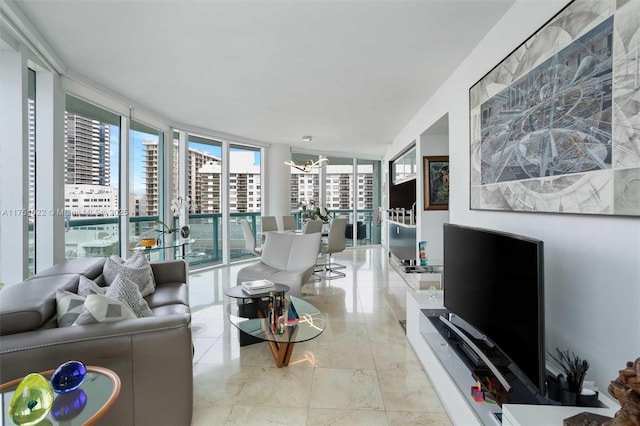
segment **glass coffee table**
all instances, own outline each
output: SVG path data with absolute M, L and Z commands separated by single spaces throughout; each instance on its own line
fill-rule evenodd
M 289 301 L 294 307 L 299 317 L 297 323 L 288 323 L 281 332 L 273 329 L 264 312 L 259 313 L 259 318 L 246 318 L 239 316 L 234 306 L 230 304 L 229 316 L 230 322 L 241 331 L 255 338 L 268 343 L 277 366 L 277 367 L 288 366 L 295 343 L 304 342 L 318 337 L 324 330 L 326 326 L 326 316 L 311 304 L 294 296 L 290 296 Z
M 234 315 L 243 318 L 255 318 L 264 317 L 267 310 L 268 300 L 269 294 L 272 292 L 285 293 L 289 291 L 289 287 L 282 284 L 274 284 L 273 288 L 266 289 L 265 291 L 252 294 L 247 294 L 240 285 L 226 289 L 223 293 L 229 297 L 237 300 L 237 307 L 233 308 Z M 256 338 L 243 332 L 239 332 L 239 337 L 240 347 L 263 342 L 264 340 Z

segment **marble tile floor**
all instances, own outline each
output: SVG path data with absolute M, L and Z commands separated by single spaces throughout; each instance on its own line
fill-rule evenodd
M 194 413 L 192 425 L 449 425 L 450 421 L 406 338 L 399 321 L 405 320 L 405 297 L 410 288 L 389 264 L 384 251 L 380 246 L 350 250 L 334 255 L 335 261 L 345 265 L 346 277 L 305 284 L 302 297 L 328 315 L 327 329 L 317 338 L 308 342 L 296 344 L 288 367 L 277 368 L 266 342 L 240 348 L 237 331 L 226 318 L 224 289 L 235 284 L 236 274 L 241 265 L 191 272 L 189 284 L 192 309 L 192 330 L 195 347 L 194 366 Z

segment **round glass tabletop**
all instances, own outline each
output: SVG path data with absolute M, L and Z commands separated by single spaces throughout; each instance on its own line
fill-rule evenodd
M 228 305 L 229 319 L 234 326 L 245 333 L 265 341 L 281 343 L 297 343 L 310 340 L 320 335 L 324 330 L 326 326 L 326 316 L 319 311 L 315 306 L 303 300 L 293 296 L 289 296 L 289 303 L 293 305 L 298 315 L 299 319 L 295 322 L 286 322 L 286 325 L 279 330 L 273 327 L 264 314 L 264 317 L 248 319 L 238 315 L 237 307 L 232 304 Z

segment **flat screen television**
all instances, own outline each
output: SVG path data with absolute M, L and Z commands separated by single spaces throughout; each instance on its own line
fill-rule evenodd
M 532 238 L 498 231 L 451 224 L 444 224 L 444 266 L 443 271 L 444 307 L 473 327 L 499 348 L 517 368 L 514 373 L 525 377 L 527 387 L 534 386 L 539 395 L 545 395 L 544 298 L 544 267 L 543 242 Z

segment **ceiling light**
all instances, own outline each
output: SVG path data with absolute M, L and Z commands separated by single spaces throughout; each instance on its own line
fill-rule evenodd
M 289 162 L 285 161 L 284 164 L 285 164 L 306 173 L 310 173 L 316 169 L 323 167 L 329 163 L 329 160 L 326 158 L 322 158 L 317 161 L 308 160 L 303 164 L 297 164 L 293 161 Z
M 311 142 L 312 140 L 312 136 L 303 136 L 302 139 L 303 142 Z

